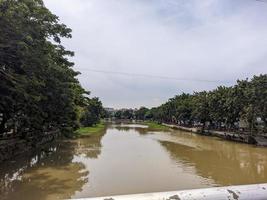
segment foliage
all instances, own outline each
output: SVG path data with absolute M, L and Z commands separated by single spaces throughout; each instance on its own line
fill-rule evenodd
M 50 12 L 44 5 L 42 0 L 0 0 L 0 103 L 0 135 L 8 131 L 12 130 L 17 134 L 24 138 L 33 135 L 37 136 L 52 129 L 58 129 L 72 131 L 78 127 L 79 123 L 79 108 L 86 107 L 88 102 L 84 95 L 89 93 L 82 88 L 76 77 L 79 73 L 72 69 L 74 64 L 67 59 L 75 54 L 65 49 L 61 43 L 61 38 L 71 38 L 71 29 L 60 23 L 58 17 Z M 95 99 L 89 101 L 91 106 Z
M 232 87 L 228 87 L 220 86 L 214 90 L 198 92 L 193 94 L 182 94 L 170 99 L 159 107 L 150 109 L 146 114 L 149 119 L 161 122 L 175 123 L 188 126 L 195 125 L 201 125 L 204 127 L 208 122 L 210 128 L 223 128 L 236 129 L 240 127 L 239 125 L 241 120 L 247 123 L 247 129 L 266 132 L 267 116 L 267 74 L 255 76 L 250 80 L 238 80 L 236 85 Z
M 148 115 L 146 115 L 149 110 L 149 109 L 145 107 L 142 107 L 136 111 L 135 112 L 135 116 L 137 120 L 146 120 L 147 116 Z
M 75 135 L 79 137 L 84 136 L 91 136 L 93 134 L 97 134 L 101 133 L 101 131 L 105 129 L 105 124 L 103 123 L 99 123 L 95 125 L 90 127 L 82 127 L 75 131 Z
M 118 119 L 131 120 L 135 118 L 134 110 L 132 109 L 119 109 L 121 110 L 117 110 L 114 115 L 115 118 Z
M 86 102 L 85 110 L 80 120 L 82 125 L 86 127 L 95 125 L 100 122 L 100 120 L 104 112 L 101 101 L 97 98 L 88 99 L 90 98 L 88 98 Z
M 169 128 L 168 127 L 158 123 L 149 121 L 147 121 L 143 124 L 146 125 L 147 125 L 150 130 L 158 131 L 162 131 L 169 130 Z

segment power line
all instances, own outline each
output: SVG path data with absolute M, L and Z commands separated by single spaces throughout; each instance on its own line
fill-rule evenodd
M 109 71 L 103 70 L 91 69 L 85 68 L 87 69 L 81 69 L 84 70 L 89 71 L 97 73 L 108 74 L 121 75 L 125 76 L 129 76 L 134 77 L 132 76 L 138 77 L 142 77 L 149 78 L 170 80 L 183 81 L 204 82 L 213 83 L 231 83 L 230 81 L 220 80 L 213 80 L 197 79 L 179 78 L 178 77 L 162 76 L 155 75 L 143 74 L 131 73 L 115 71 Z M 254 0 L 256 1 L 264 3 L 267 3 L 267 1 L 263 0 Z
M 267 3 L 267 1 L 263 0 L 254 0 L 256 1 L 264 3 Z
M 178 81 L 183 81 L 200 82 L 217 83 L 230 83 L 229 81 L 221 80 L 215 80 L 199 79 L 183 78 L 167 76 L 152 75 L 148 74 L 131 73 L 115 71 L 100 70 L 96 69 L 91 69 L 87 68 L 85 69 L 80 69 L 82 70 L 89 71 L 97 73 L 108 74 L 120 75 L 134 77 L 141 77 L 157 79 L 173 80 Z

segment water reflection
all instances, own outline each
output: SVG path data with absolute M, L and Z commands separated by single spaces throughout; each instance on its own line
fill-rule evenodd
M 89 158 L 93 159 L 97 159 L 100 154 L 101 154 L 101 150 L 102 146 L 101 141 L 106 132 L 106 129 L 101 132 L 95 135 L 89 136 L 91 137 L 86 137 L 79 139 L 76 140 L 77 146 L 75 150 L 76 155 L 80 155 L 81 156 L 83 155 Z
M 101 152 L 101 139 L 104 134 L 104 132 L 93 137 L 75 140 L 69 140 L 56 142 L 45 149 L 37 152 L 33 155 L 28 155 L 20 159 L 2 164 L 0 174 L 0 187 L 1 199 L 10 199 L 19 200 L 23 199 L 31 200 L 42 199 L 40 200 L 64 199 L 69 198 L 82 190 L 83 186 L 88 182 L 89 172 L 85 167 L 84 163 L 80 162 L 73 162 L 74 157 L 81 154 L 87 157 L 96 159 Z
M 175 166 L 169 157 L 169 153 L 155 140 L 148 137 L 154 134 L 148 130 L 143 129 L 148 133 L 144 135 L 139 132 L 137 128 L 125 129 L 110 127 L 101 142 L 102 144 L 101 155 L 95 160 L 90 159 L 83 157 L 77 157 L 76 161 L 85 163 L 90 172 L 89 178 L 90 182 L 84 186 L 83 191 L 78 193 L 72 197 L 79 198 L 126 194 L 164 191 L 182 189 L 206 187 L 213 184 L 213 181 L 196 175 L 193 169 L 186 172 L 181 168 Z M 167 134 L 169 133 L 157 132 L 153 132 L 159 134 Z
M 0 165 L 0 189 L 1 199 L 27 200 L 38 199 L 44 200 L 89 197 L 122 194 L 152 192 L 198 188 L 218 185 L 247 184 L 267 182 L 267 149 L 220 140 L 216 138 L 206 137 L 180 131 L 156 132 L 142 125 L 130 124 L 110 124 L 107 129 L 100 133 L 92 136 L 73 140 L 67 140 L 56 142 L 45 149 L 23 157 Z
M 124 126 L 122 127 L 118 126 L 114 126 L 110 129 L 117 130 L 122 133 L 125 132 L 134 132 L 132 131 L 139 133 L 141 135 L 149 134 L 150 132 L 149 133 L 148 128 L 138 127 L 130 127 Z
M 178 163 L 182 162 L 190 166 L 194 166 L 198 175 L 212 179 L 219 185 L 233 185 L 244 184 L 263 183 L 267 181 L 267 150 L 264 148 L 259 148 L 243 144 L 241 144 L 225 141 L 214 138 L 204 137 L 185 133 L 180 131 L 176 131 L 176 137 L 171 137 L 173 141 L 158 140 L 164 148 L 165 147 L 170 154 L 173 160 L 174 160 Z

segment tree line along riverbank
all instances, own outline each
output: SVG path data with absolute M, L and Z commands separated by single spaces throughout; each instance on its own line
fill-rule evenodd
M 90 92 L 85 90 L 80 84 L 77 77 L 80 73 L 73 69 L 74 63 L 69 60 L 70 57 L 74 56 L 74 52 L 67 49 L 62 45 L 61 40 L 72 38 L 71 34 L 72 30 L 60 22 L 58 17 L 49 11 L 45 6 L 42 0 L 23 0 L 19 1 L 15 0 L 5 0 L 0 2 L 0 114 L 0 160 L 7 159 L 24 151 L 38 146 L 42 147 L 45 143 L 50 142 L 62 134 L 68 136 L 76 134 L 75 130 L 82 126 L 92 126 L 98 123 L 103 112 L 102 104 L 99 99 L 90 97 Z
M 205 91 L 192 94 L 182 94 L 176 96 L 160 106 L 150 109 L 143 107 L 139 109 L 125 109 L 110 113 L 104 111 L 101 101 L 97 98 L 90 97 L 90 92 L 85 90 L 80 84 L 77 77 L 80 73 L 73 69 L 74 65 L 69 58 L 75 54 L 62 45 L 61 40 L 72 38 L 71 29 L 64 24 L 60 23 L 59 18 L 47 9 L 42 0 L 23 0 L 19 1 L 13 0 L 0 1 L 0 114 L 0 159 L 6 159 L 25 150 L 44 145 L 62 135 L 71 137 L 97 132 L 102 126 L 98 124 L 101 118 L 110 116 L 114 118 L 148 120 L 160 123 L 171 123 L 186 127 L 202 127 L 202 131 L 206 129 L 215 130 L 240 131 L 241 134 L 262 135 L 266 134 L 267 106 L 267 87 L 266 74 L 255 76 L 250 80 L 241 80 L 231 87 L 222 86 L 212 91 Z
M 186 127 L 173 124 L 169 124 L 163 123 L 164 126 L 174 129 L 182 130 L 184 131 L 191 132 L 202 135 L 209 136 L 213 136 L 227 140 L 236 142 L 250 144 L 265 147 L 267 147 L 267 137 L 264 135 L 253 135 L 245 133 L 235 132 L 231 132 L 224 130 L 217 131 L 219 130 L 207 130 L 207 129 L 203 131 L 202 128 L 198 127 Z
M 170 99 L 159 107 L 150 109 L 143 117 L 152 119 L 156 121 L 175 124 L 187 127 L 202 127 L 202 130 L 206 129 L 211 130 L 238 132 L 242 134 L 263 135 L 267 134 L 267 74 L 255 76 L 250 80 L 238 80 L 235 86 L 229 87 L 221 86 L 211 91 L 204 91 L 191 94 L 182 94 Z
M 235 85 L 230 87 L 220 86 L 211 91 L 206 91 L 196 92 L 192 94 L 184 93 L 171 98 L 165 103 L 159 106 L 150 109 L 143 107 L 139 109 L 123 109 L 115 111 L 109 113 L 109 117 L 113 117 L 115 119 L 125 119 L 148 120 L 160 123 L 172 124 L 183 127 L 192 128 L 200 128 L 201 133 L 207 130 L 228 132 L 241 134 L 267 137 L 267 77 L 266 73 L 261 75 L 255 76 L 251 79 L 242 80 L 238 80 Z

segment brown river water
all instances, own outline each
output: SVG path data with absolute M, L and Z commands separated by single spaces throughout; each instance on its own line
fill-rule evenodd
M 24 200 L 44 200 L 91 197 L 111 195 L 169 191 L 187 189 L 232 185 L 263 183 L 267 183 L 267 148 L 263 148 L 221 140 L 217 138 L 202 136 L 182 131 L 172 130 L 161 132 L 150 130 L 145 126 L 134 124 L 114 124 L 108 126 L 102 134 L 80 139 L 58 141 L 51 145 L 44 151 L 40 151 L 0 164 L 0 199 Z

